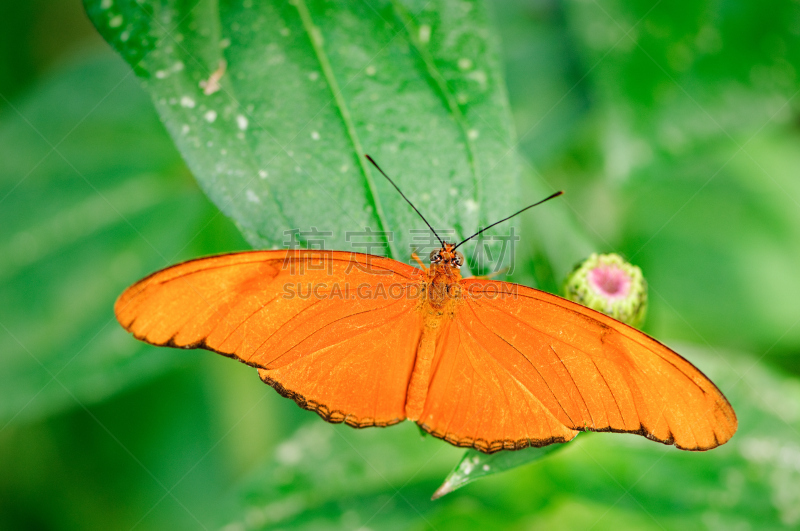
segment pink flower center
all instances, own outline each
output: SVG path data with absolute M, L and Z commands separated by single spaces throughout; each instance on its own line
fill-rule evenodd
M 631 283 L 629 276 L 625 271 L 616 266 L 613 265 L 609 266 L 601 266 L 591 270 L 588 277 L 591 287 L 597 292 L 602 295 L 613 300 L 622 299 L 628 296 Z

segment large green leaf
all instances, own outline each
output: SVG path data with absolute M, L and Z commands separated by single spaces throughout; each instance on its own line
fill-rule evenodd
M 300 229 L 299 243 L 313 246 L 320 237 L 304 234 L 313 228 L 333 233 L 324 240 L 330 248 L 370 250 L 407 261 L 412 249 L 429 247 L 429 241 L 422 222 L 405 202 L 362 156 L 371 153 L 447 240 L 462 237 L 513 211 L 517 201 L 517 170 L 509 112 L 496 50 L 481 2 L 454 0 L 331 3 L 317 0 L 273 1 L 85 0 L 87 11 L 102 35 L 127 59 L 152 96 L 159 113 L 198 181 L 221 210 L 233 218 L 249 241 L 257 247 L 285 246 L 290 240 L 284 231 Z M 372 238 L 383 245 L 365 249 L 346 234 L 367 229 L 395 233 Z M 496 259 L 501 242 L 494 242 L 491 249 Z
M 121 63 L 107 56 L 84 59 L 53 75 L 23 101 L 10 103 L 0 125 L 0 143 L 3 147 L 3 163 L 0 167 L 0 298 L 0 352 L 0 422 L 33 418 L 63 407 L 100 400 L 171 366 L 179 359 L 132 340 L 113 318 L 113 302 L 123 289 L 138 278 L 178 259 L 230 248 L 213 240 L 225 221 L 196 189 L 143 93 Z M 230 229 L 225 230 L 233 245 L 245 245 Z

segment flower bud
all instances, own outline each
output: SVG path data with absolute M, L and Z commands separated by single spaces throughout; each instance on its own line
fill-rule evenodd
M 593 253 L 589 258 L 577 266 L 566 278 L 563 289 L 566 298 L 608 315 L 618 320 L 635 327 L 640 325 L 644 320 L 647 304 L 647 286 L 640 268 L 627 262 L 617 254 L 600 255 Z

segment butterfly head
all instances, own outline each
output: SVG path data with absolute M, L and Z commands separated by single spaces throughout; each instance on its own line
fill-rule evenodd
M 453 268 L 458 269 L 463 265 L 465 260 L 463 254 L 455 250 L 456 245 L 444 242 L 442 249 L 432 251 L 429 258 L 432 265 L 445 265 Z

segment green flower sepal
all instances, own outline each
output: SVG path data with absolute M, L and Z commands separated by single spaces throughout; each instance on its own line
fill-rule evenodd
M 629 263 L 617 254 L 594 254 L 578 265 L 567 277 L 562 288 L 566 298 L 603 313 L 632 326 L 637 327 L 643 323 L 647 306 L 647 285 L 640 268 Z

